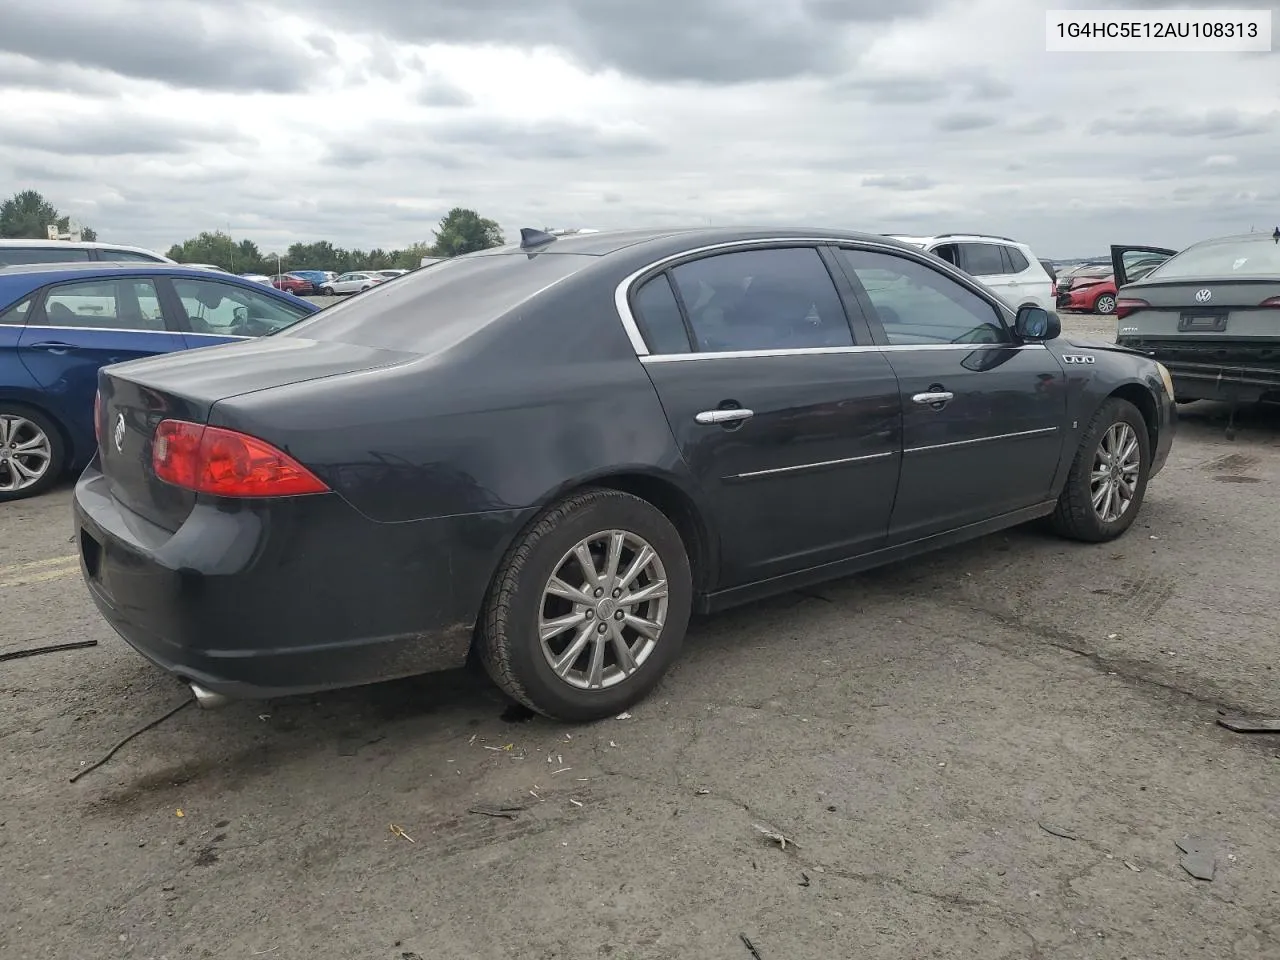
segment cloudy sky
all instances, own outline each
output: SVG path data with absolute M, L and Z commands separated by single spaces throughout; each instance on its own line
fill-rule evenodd
M 1280 224 L 1280 54 L 1045 53 L 1045 8 L 1169 8 L 1163 0 L 419 0 L 0 0 L 0 194 L 33 187 L 109 240 L 161 249 L 205 229 L 226 229 L 271 251 L 297 240 L 329 239 L 341 246 L 391 248 L 430 238 L 432 225 L 453 205 L 471 206 L 514 233 L 519 227 L 761 223 L 829 225 L 876 232 L 988 232 L 1024 238 L 1043 257 L 1095 254 L 1114 241 L 1179 246 L 1207 236 Z

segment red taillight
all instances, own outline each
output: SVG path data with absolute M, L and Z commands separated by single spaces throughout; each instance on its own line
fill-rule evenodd
M 100 444 L 101 438 L 101 398 L 100 391 L 95 392 L 93 417 L 94 421 L 94 427 L 95 441 Z
M 1115 316 L 1118 318 L 1123 318 L 1136 312 L 1150 307 L 1150 303 L 1142 299 L 1132 298 L 1123 298 L 1117 300 L 1115 308 Z
M 1280 296 L 1277 296 L 1266 299 L 1259 304 L 1259 307 L 1264 308 L 1280 308 Z
M 176 420 L 164 420 L 158 426 L 154 435 L 152 461 L 155 474 L 164 481 L 193 491 L 224 497 L 274 497 L 325 493 L 330 488 L 298 462 L 266 442 L 231 430 Z

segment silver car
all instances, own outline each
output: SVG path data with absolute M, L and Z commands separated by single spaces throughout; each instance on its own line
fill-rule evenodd
M 347 272 L 321 286 L 321 293 L 326 296 L 353 294 L 365 291 L 378 284 L 385 282 L 385 278 L 374 272 Z

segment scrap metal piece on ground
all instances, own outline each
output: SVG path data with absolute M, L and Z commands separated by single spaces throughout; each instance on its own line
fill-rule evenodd
M 1190 875 L 1198 880 L 1212 881 L 1215 876 L 1217 845 L 1213 840 L 1197 837 L 1186 837 L 1174 843 L 1184 855 L 1180 861 L 1181 867 Z
M 496 818 L 502 818 L 512 820 L 517 819 L 520 812 L 527 810 L 526 806 L 503 806 L 499 807 L 487 806 L 476 806 L 468 809 L 469 813 Z
M 755 960 L 762 960 L 761 954 L 749 938 L 744 933 L 740 933 L 740 938 L 754 959 Z
M 93 647 L 98 645 L 97 639 L 53 644 L 19 650 L 0 653 L 0 661 L 6 661 L 35 656 L 49 653 Z
M 1280 720 L 1258 720 L 1238 714 L 1229 714 L 1218 717 L 1217 724 L 1231 731 L 1242 734 L 1280 734 Z
M 1065 829 L 1042 821 L 1037 821 L 1040 828 L 1051 835 L 1061 838 L 1075 841 L 1080 839 L 1079 836 Z

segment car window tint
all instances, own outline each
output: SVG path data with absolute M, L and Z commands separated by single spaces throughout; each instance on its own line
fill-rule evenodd
M 81 281 L 57 285 L 50 289 L 44 303 L 44 322 L 50 326 L 91 329 L 95 328 L 161 332 L 167 330 L 154 282 L 146 279 L 130 279 Z
M 310 313 L 303 307 L 294 307 L 265 294 L 233 284 L 187 278 L 174 278 L 173 284 L 186 313 L 193 333 L 251 337 L 270 334 L 291 325 Z
M 999 275 L 1004 273 L 1005 269 L 1001 254 L 999 245 L 984 243 L 962 243 L 964 270 L 974 276 L 980 276 Z
M 90 258 L 89 249 L 66 246 L 32 247 L 6 247 L 0 243 L 0 266 L 66 262 L 87 262 Z
M 700 352 L 852 346 L 853 336 L 833 282 L 816 248 L 789 248 L 737 252 L 706 257 L 675 267 L 671 272 L 687 311 Z
M 15 304 L 0 312 L 0 325 L 11 325 L 20 326 L 26 323 L 34 297 L 27 298 Z
M 642 285 L 635 295 L 635 304 L 637 315 L 650 351 L 654 354 L 686 353 L 690 351 L 690 344 L 679 306 L 667 276 L 664 272 Z
M 1011 246 L 1005 246 L 1003 250 L 1011 265 L 1013 273 L 1020 273 L 1026 270 L 1030 267 L 1030 263 L 1020 250 Z
M 919 345 L 957 343 L 999 343 L 1008 341 L 1009 335 L 1001 318 L 992 305 L 954 280 L 931 268 L 903 257 L 860 250 L 842 249 L 839 254 L 863 286 L 875 309 L 890 345 Z
M 129 251 L 106 249 L 101 249 L 99 252 L 101 260 L 111 262 L 136 262 L 159 263 L 166 262 L 155 256 Z

